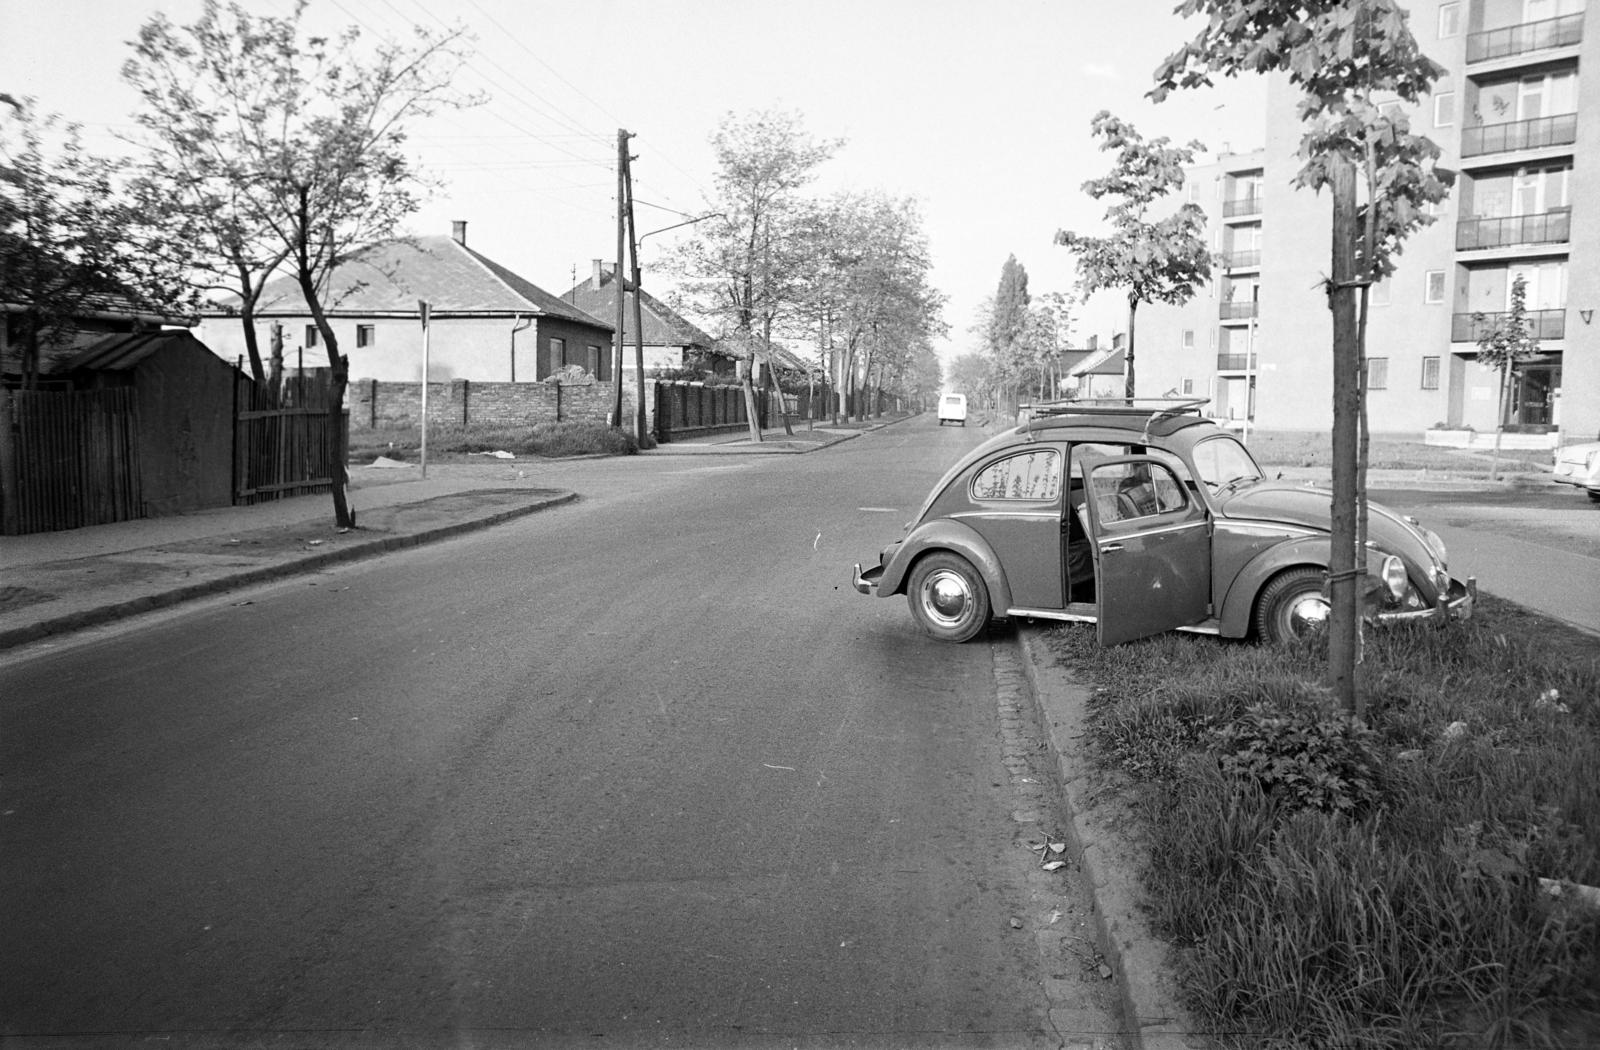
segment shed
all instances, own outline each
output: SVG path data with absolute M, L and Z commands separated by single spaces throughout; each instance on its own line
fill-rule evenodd
M 156 516 L 231 504 L 233 496 L 233 455 L 236 370 L 187 330 L 116 334 L 97 341 L 57 368 L 56 374 L 67 374 L 79 390 L 124 386 L 134 388 L 137 408 L 136 428 L 140 483 L 145 515 Z

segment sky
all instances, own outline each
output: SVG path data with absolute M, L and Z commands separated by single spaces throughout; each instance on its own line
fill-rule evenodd
M 447 234 L 453 220 L 466 220 L 468 245 L 557 295 L 588 274 L 594 258 L 615 259 L 616 132 L 630 130 L 638 229 L 645 234 L 703 212 L 715 169 L 709 138 L 724 118 L 769 109 L 797 111 L 811 135 L 845 142 L 819 173 L 814 191 L 877 190 L 918 201 L 933 260 L 932 284 L 948 298 L 943 359 L 977 349 L 971 330 L 1009 255 L 1025 266 L 1032 296 L 1073 289 L 1072 255 L 1052 241 L 1058 229 L 1102 234 L 1105 205 L 1082 194 L 1081 184 L 1108 171 L 1112 159 L 1090 135 L 1091 117 L 1108 109 L 1150 138 L 1200 139 L 1208 153 L 1246 151 L 1262 145 L 1263 84 L 1232 80 L 1212 89 L 1176 93 L 1158 106 L 1146 99 L 1155 67 L 1199 29 L 1174 14 L 1175 0 L 453 0 L 311 0 L 307 18 L 321 30 L 357 26 L 368 40 L 400 40 L 417 24 L 437 30 L 460 22 L 471 35 L 473 56 L 458 81 L 488 98 L 482 106 L 435 116 L 412 129 L 413 154 L 445 184 L 407 224 L 413 234 Z M 0 0 L 8 44 L 0 91 L 34 97 L 38 109 L 81 124 L 85 142 L 96 151 L 126 153 L 116 136 L 130 131 L 137 99 L 119 75 L 138 27 L 159 9 L 180 25 L 198 18 L 202 0 Z M 1117 295 L 1104 292 L 1079 308 L 1075 343 L 1121 329 L 1126 308 Z M 645 289 L 653 291 L 650 268 L 680 229 L 646 237 L 641 255 Z M 288 14 L 294 0 L 245 0 L 253 14 Z

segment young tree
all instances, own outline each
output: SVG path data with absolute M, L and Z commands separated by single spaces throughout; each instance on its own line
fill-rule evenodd
M 185 279 L 184 243 L 151 223 L 141 203 L 118 178 L 126 162 L 91 155 L 82 147 L 77 128 L 54 116 L 40 117 L 29 101 L 0 94 L 0 298 L 22 307 L 18 329 L 24 387 L 36 386 L 43 348 L 70 344 L 80 316 L 110 307 L 129 307 L 159 316 L 179 316 L 193 311 L 197 297 Z
M 1184 184 L 1183 165 L 1193 162 L 1195 152 L 1205 149 L 1198 141 L 1183 147 L 1170 146 L 1166 136 L 1146 142 L 1133 126 L 1102 110 L 1092 121 L 1092 134 L 1103 139 L 1101 150 L 1117 150 L 1117 160 L 1109 175 L 1083 183 L 1082 190 L 1097 201 L 1108 196 L 1121 198 L 1107 209 L 1106 219 L 1114 232 L 1102 238 L 1061 230 L 1055 240 L 1077 255 L 1083 295 L 1106 289 L 1125 289 L 1128 305 L 1128 332 L 1125 356 L 1125 396 L 1132 400 L 1136 391 L 1135 350 L 1135 322 L 1138 305 L 1150 302 L 1184 304 L 1210 278 L 1212 258 L 1204 237 L 1205 215 L 1198 206 L 1186 202 L 1173 214 L 1157 219 L 1150 216 L 1156 202 Z
M 1516 365 L 1538 353 L 1539 342 L 1526 308 L 1526 280 L 1519 272 L 1511 285 L 1509 310 L 1490 319 L 1480 312 L 1473 315 L 1474 326 L 1482 333 L 1478 341 L 1478 363 L 1485 368 L 1496 370 L 1499 379 L 1498 416 L 1491 468 L 1491 480 L 1497 478 L 1498 464 L 1506 421 L 1509 415 L 1510 379 Z
M 186 163 L 171 172 L 173 200 L 185 211 L 224 202 L 233 217 L 212 230 L 225 249 L 237 238 L 244 261 L 261 266 L 279 255 L 301 292 L 327 351 L 330 373 L 329 416 L 341 439 L 334 455 L 333 504 L 339 528 L 356 524 L 347 502 L 343 402 L 349 376 L 324 297 L 332 272 L 351 251 L 393 234 L 400 220 L 416 209 L 425 183 L 404 154 L 408 123 L 444 107 L 474 103 L 451 85 L 466 58 L 461 28 L 437 34 L 418 26 L 413 42 L 363 48 L 359 30 L 351 27 L 334 39 L 310 34 L 302 24 L 307 0 L 299 0 L 288 17 L 253 17 L 240 5 L 207 0 L 199 21 L 180 28 L 158 13 L 141 30 L 128 77 L 146 89 L 146 126 L 171 118 L 176 125 L 160 139 Z M 242 248 L 245 241 L 260 234 L 263 252 Z
M 797 303 L 799 237 L 796 231 L 801 201 L 798 191 L 815 177 L 817 169 L 836 152 L 840 142 L 811 138 L 799 113 L 769 110 L 738 117 L 728 114 L 711 138 L 718 166 L 714 181 L 715 191 L 704 209 L 714 216 L 695 228 L 695 235 L 680 242 L 669 264 L 687 280 L 682 296 L 693 310 L 713 319 L 719 334 L 744 347 L 769 346 L 773 329 Z M 751 440 L 762 439 L 750 374 L 760 365 L 753 355 L 744 382 Z
M 988 349 L 996 364 L 996 373 L 1009 381 L 1008 401 L 1014 410 L 1018 390 L 1026 384 L 1031 355 L 1028 344 L 1031 301 L 1026 270 L 1012 253 L 1003 265 L 999 284 L 992 300 L 991 319 L 987 327 Z
M 1212 73 L 1281 72 L 1304 92 L 1299 112 L 1312 126 L 1300 144 L 1305 164 L 1295 182 L 1301 187 L 1330 188 L 1333 206 L 1331 273 L 1326 285 L 1333 324 L 1333 509 L 1329 577 L 1332 607 L 1329 640 L 1329 679 L 1336 695 L 1352 713 L 1361 710 L 1355 675 L 1359 645 L 1360 503 L 1359 433 L 1362 410 L 1360 320 L 1357 292 L 1386 272 L 1406 235 L 1431 220 L 1421 206 L 1446 196 L 1451 176 L 1436 169 L 1437 147 L 1382 117 L 1372 99 L 1379 92 L 1415 104 L 1445 70 L 1422 54 L 1408 27 L 1406 12 L 1393 0 L 1185 0 L 1176 11 L 1184 17 L 1204 15 L 1205 29 L 1157 68 L 1152 96 L 1158 102 L 1174 88 L 1210 85 Z M 1367 171 L 1368 206 L 1358 206 L 1358 167 Z

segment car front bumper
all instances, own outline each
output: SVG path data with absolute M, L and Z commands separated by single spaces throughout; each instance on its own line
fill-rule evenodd
M 1469 620 L 1472 616 L 1477 599 L 1477 583 L 1475 577 L 1470 577 L 1464 582 L 1452 579 L 1447 593 L 1440 595 L 1433 606 L 1419 609 L 1390 610 L 1380 610 L 1371 619 L 1380 624 L 1427 622 L 1446 622 L 1452 620 Z

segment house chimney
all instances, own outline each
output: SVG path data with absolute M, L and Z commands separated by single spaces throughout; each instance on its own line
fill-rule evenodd
M 452 223 L 452 237 L 456 243 L 464 247 L 466 246 L 466 233 L 467 221 L 463 220 L 454 220 Z
M 601 287 L 604 275 L 603 260 L 597 258 L 593 260 L 593 270 L 592 277 L 594 285 L 597 290 Z

